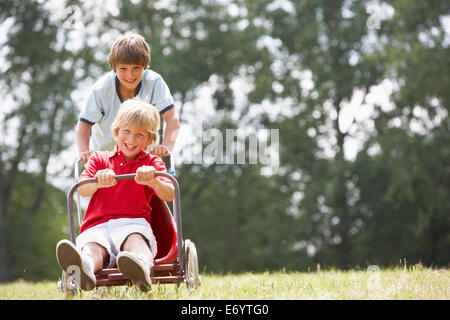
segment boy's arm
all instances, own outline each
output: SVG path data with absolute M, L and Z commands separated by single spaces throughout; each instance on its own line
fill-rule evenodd
M 98 183 L 89 183 L 81 186 L 77 189 L 80 196 L 87 197 L 93 195 L 99 188 L 99 187 Z
M 159 180 L 160 179 L 154 178 L 154 184 L 150 186 L 155 190 L 155 192 L 160 199 L 164 201 L 169 202 L 173 200 L 175 196 L 174 188 L 173 185 Z
M 163 119 L 166 124 L 166 126 L 162 143 L 151 148 L 150 153 L 154 154 L 161 157 L 167 155 L 173 148 L 175 144 L 180 126 L 178 115 L 176 113 L 175 108 L 172 108 L 161 115 Z
M 148 186 L 154 189 L 157 196 L 162 200 L 167 202 L 173 200 L 175 196 L 174 188 L 172 184 L 159 180 L 155 175 L 156 169 L 152 166 L 143 166 L 137 169 L 135 179 L 136 183 Z
M 82 161 L 86 162 L 93 151 L 89 150 L 90 133 L 92 126 L 93 125 L 91 125 L 79 120 L 77 123 L 76 130 L 76 142 L 78 149 L 79 157 Z

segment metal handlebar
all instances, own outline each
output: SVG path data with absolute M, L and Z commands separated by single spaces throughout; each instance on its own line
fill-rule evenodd
M 162 157 L 169 157 L 170 169 L 170 174 L 175 177 L 176 177 L 174 156 L 172 152 L 170 150 L 169 153 L 164 155 L 159 156 Z M 81 201 L 80 196 L 77 192 L 76 200 L 77 206 L 77 211 L 78 223 L 81 227 L 83 216 L 81 208 Z M 75 161 L 74 172 L 74 176 L 75 182 L 79 182 L 80 172 L 80 163 L 84 162 L 82 161 L 84 160 L 79 159 Z
M 160 176 L 165 177 L 171 180 L 174 186 L 175 192 L 175 197 L 173 201 L 173 213 L 176 224 L 177 240 L 177 246 L 180 263 L 183 267 L 182 240 L 182 234 L 181 213 L 180 194 L 179 185 L 175 177 L 168 173 L 162 172 L 155 172 L 156 177 Z M 73 212 L 73 194 L 80 186 L 91 183 L 95 183 L 99 180 L 96 178 L 91 178 L 89 179 L 84 179 L 76 182 L 70 189 L 67 196 L 67 200 L 69 220 L 71 241 L 75 246 L 76 242 L 76 238 L 74 221 Z M 134 179 L 137 174 L 130 174 L 118 175 L 114 178 L 118 181 Z

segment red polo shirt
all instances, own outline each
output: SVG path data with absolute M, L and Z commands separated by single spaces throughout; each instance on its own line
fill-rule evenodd
M 150 215 L 151 211 L 150 202 L 152 196 L 156 196 L 155 191 L 150 187 L 138 184 L 132 179 L 120 181 L 113 187 L 101 188 L 94 193 L 90 201 L 80 229 L 80 233 L 93 226 L 106 222 L 111 219 L 126 218 L 145 218 L 150 224 Z M 146 165 L 152 166 L 158 171 L 167 172 L 164 162 L 158 157 L 144 152 L 142 152 L 133 160 L 126 162 L 122 152 L 121 153 L 116 145 L 114 151 L 97 151 L 92 154 L 89 159 L 79 179 L 95 177 L 96 172 L 103 169 L 112 169 L 116 175 L 135 173 L 139 167 Z M 156 177 L 162 181 L 172 183 L 170 180 L 164 177 Z

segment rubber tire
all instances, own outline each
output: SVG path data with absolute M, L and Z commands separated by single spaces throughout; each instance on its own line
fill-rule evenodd
M 184 241 L 185 261 L 186 282 L 188 290 L 192 293 L 194 291 L 198 289 L 201 283 L 200 278 L 198 264 L 198 260 L 197 251 L 194 243 L 188 239 Z

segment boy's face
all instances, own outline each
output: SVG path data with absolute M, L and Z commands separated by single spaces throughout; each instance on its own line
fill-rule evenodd
M 119 151 L 123 152 L 126 161 L 132 160 L 136 158 L 140 152 L 145 150 L 152 142 L 149 136 L 148 132 L 131 125 L 127 125 L 127 126 L 120 128 L 117 133 L 117 139 L 118 147 Z
M 116 73 L 121 85 L 130 90 L 135 90 L 140 82 L 142 78 L 144 70 L 143 66 L 138 65 L 134 65 L 118 64 L 115 70 Z

